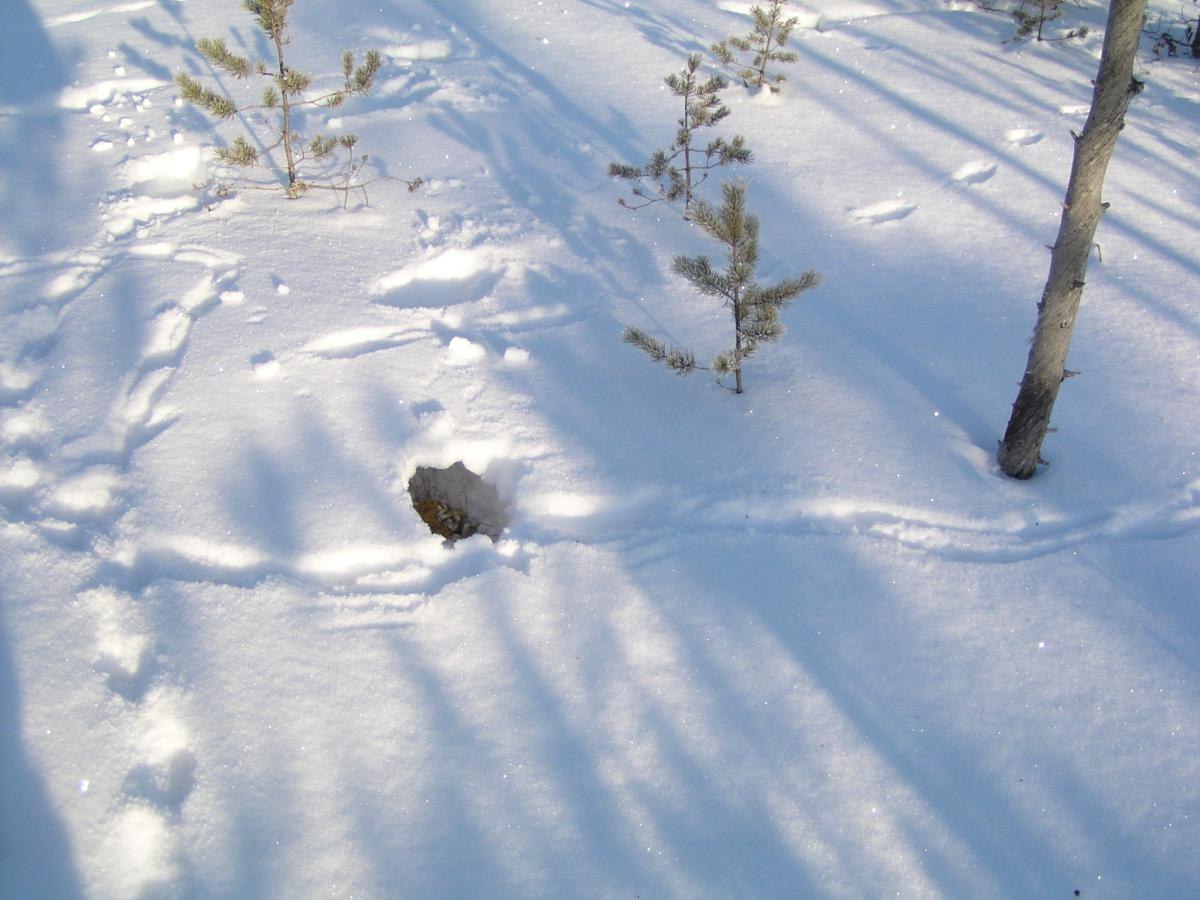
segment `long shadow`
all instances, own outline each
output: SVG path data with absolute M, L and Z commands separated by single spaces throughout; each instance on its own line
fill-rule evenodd
M 681 786 L 678 796 L 665 797 L 648 783 L 632 790 L 642 807 L 654 820 L 656 842 L 663 842 L 677 865 L 708 890 L 737 890 L 738 885 L 776 883 L 789 885 L 797 894 L 811 896 L 815 888 L 801 864 L 793 858 L 779 838 L 769 813 L 746 802 L 747 798 L 724 795 L 714 786 L 712 774 L 699 765 L 669 720 L 687 713 L 655 702 L 652 684 L 629 685 L 649 710 L 639 720 L 642 742 L 655 746 L 669 775 Z M 562 784 L 570 785 L 584 775 L 588 788 L 569 797 L 589 836 L 589 849 L 603 858 L 641 858 L 641 848 L 617 815 L 620 801 L 602 775 L 616 760 L 604 749 L 618 744 L 601 719 L 581 719 L 570 711 L 559 689 L 513 626 L 511 616 L 493 614 L 493 631 L 518 677 L 521 692 L 536 708 L 550 715 L 557 746 L 547 746 L 546 766 L 559 771 Z M 603 711 L 603 684 L 625 677 L 636 667 L 628 647 L 607 621 L 600 621 L 589 642 L 589 651 L 613 668 L 592 673 L 594 681 L 585 688 L 595 693 L 588 710 Z M 642 870 L 637 888 L 660 896 L 663 886 L 650 870 Z M 746 726 L 733 709 L 726 724 L 737 734 Z
M 62 58 L 27 0 L 14 0 L 4 6 L 4 25 L 0 32 L 0 172 L 3 176 L 4 211 L 0 231 L 26 255 L 49 252 L 73 245 L 73 237 L 64 225 L 59 201 L 70 194 L 71 175 L 61 170 L 64 124 L 63 115 L 58 108 L 58 93 L 70 84 L 73 57 Z
M 230 474 L 232 484 L 220 493 L 226 500 L 226 512 L 243 539 L 278 556 L 290 558 L 302 551 L 303 537 L 298 531 L 293 505 L 298 500 L 296 484 L 305 481 L 290 470 L 287 455 L 269 451 L 260 446 L 249 445 L 241 453 L 241 459 Z
M 894 43 L 879 48 L 878 52 L 907 59 L 913 71 L 921 74 L 930 82 L 943 81 L 990 104 L 999 104 L 1015 116 L 1027 117 L 1049 107 L 1044 95 L 1034 94 L 1015 80 L 1002 91 L 997 91 L 994 84 L 988 84 L 979 70 L 947 58 L 933 58 L 906 44 Z M 994 51 L 986 54 L 989 62 L 1016 67 L 1025 77 L 1037 79 L 1029 71 L 1005 59 L 1002 46 L 1006 28 L 1011 30 L 1011 23 L 998 16 L 960 11 L 931 12 L 918 17 L 922 24 L 931 22 L 941 28 L 960 32 L 964 39 L 995 47 Z M 1086 85 L 1088 76 L 1081 68 L 1072 67 L 1064 62 L 1065 77 L 1056 79 L 1047 77 L 1041 79 L 1047 93 L 1054 92 L 1073 100 L 1077 96 L 1072 90 L 1072 81 Z M 864 47 L 871 48 L 870 42 L 876 40 L 871 21 L 859 24 L 853 21 L 837 24 L 825 33 L 832 37 L 845 35 Z
M 637 152 L 628 142 L 628 136 L 597 120 L 568 96 L 547 77 L 524 61 L 518 59 L 487 36 L 459 3 L 445 0 L 425 0 L 426 4 L 448 21 L 480 47 L 488 57 L 496 61 L 491 71 L 500 83 L 506 86 L 512 96 L 523 97 L 525 103 L 542 109 L 545 114 L 544 121 L 556 121 L 574 128 L 581 137 L 593 140 L 597 135 L 624 157 L 634 158 Z
M 668 51 L 682 59 L 690 53 L 707 53 L 708 46 L 695 37 L 695 25 L 662 11 L 651 11 L 639 5 L 628 4 L 614 0 L 581 0 L 585 5 L 622 19 L 633 19 L 642 38 L 652 45 Z
M 19 683 L 4 619 L 4 608 L 15 600 L 0 587 L 0 896 L 7 898 L 35 897 L 50 900 L 70 900 L 83 897 L 69 838 L 47 793 L 42 774 L 26 759 Z
M 714 894 L 732 896 L 749 885 L 771 894 L 771 885 L 784 886 L 796 896 L 817 896 L 819 891 L 803 861 L 787 846 L 770 811 L 759 800 L 740 793 L 735 786 L 743 784 L 742 772 L 715 773 L 702 757 L 711 748 L 694 746 L 678 724 L 709 704 L 721 710 L 721 727 L 741 739 L 753 730 L 752 718 L 703 669 L 693 670 L 694 656 L 685 654 L 686 672 L 673 673 L 686 679 L 697 701 L 693 707 L 678 708 L 660 698 L 656 684 L 638 682 L 633 674 L 648 662 L 631 634 L 622 634 L 613 619 L 621 615 L 614 610 L 594 619 L 586 641 L 587 655 L 578 654 L 587 700 L 572 711 L 563 687 L 551 677 L 553 654 L 538 660 L 529 638 L 522 639 L 509 615 L 493 614 L 493 630 L 518 675 L 523 694 L 552 717 L 554 735 L 566 735 L 565 752 L 546 762 L 561 769 L 564 783 L 585 774 L 590 789 L 574 798 L 576 808 L 582 799 L 592 811 L 582 817 L 589 825 L 589 847 L 603 858 L 615 851 L 636 859 L 644 855 L 636 840 L 617 845 L 596 827 L 614 816 L 619 805 L 611 773 L 631 763 L 613 727 L 637 734 L 638 745 L 658 755 L 662 780 L 672 782 L 669 789 L 651 782 L 626 785 L 639 807 L 625 810 L 626 819 L 646 817 L 638 832 L 650 834 L 658 852 L 672 860 L 674 871 Z M 629 699 L 626 720 L 616 724 L 610 717 L 612 697 L 623 692 Z M 636 886 L 642 893 L 665 894 L 662 883 L 647 885 L 644 880 Z M 559 596 L 570 597 L 573 585 L 554 585 Z M 634 821 L 617 822 L 616 826 L 627 831 Z M 662 878 L 646 869 L 638 877 Z M 764 750 L 773 756 L 781 747 Z
M 298 414 L 293 424 L 293 443 L 270 449 L 252 442 L 243 452 L 241 462 L 228 474 L 229 486 L 221 495 L 228 498 L 226 511 L 238 534 L 252 546 L 265 548 L 284 559 L 291 559 L 312 548 L 300 527 L 302 506 L 318 497 L 327 497 L 349 509 L 372 510 L 379 525 L 393 532 L 402 530 L 406 524 L 402 519 L 409 514 L 405 498 L 382 493 L 375 487 L 379 481 L 378 474 L 367 470 L 339 445 L 328 424 L 309 416 L 302 418 Z
M 429 810 L 427 820 L 415 823 L 416 839 L 428 847 L 412 870 L 390 872 L 387 880 L 415 896 L 469 897 L 486 884 L 489 894 L 504 896 L 506 890 L 515 896 L 521 893 L 488 833 L 499 825 L 480 815 L 478 799 L 471 789 L 491 762 L 491 749 L 463 714 L 436 672 L 418 658 L 418 649 L 401 638 L 388 638 L 394 665 L 413 705 L 422 710 L 432 733 L 422 736 L 427 745 L 439 748 L 438 758 L 429 762 L 436 768 L 427 774 Z
M 938 692 L 892 706 L 879 683 L 897 664 L 913 678 L 920 676 L 923 626 L 904 605 L 903 595 L 885 586 L 850 555 L 831 552 L 827 542 L 822 542 L 819 561 L 800 545 L 781 540 L 745 539 L 730 553 L 683 549 L 671 570 L 677 574 L 680 596 L 710 596 L 731 621 L 756 620 L 776 636 L 788 654 L 853 727 L 853 731 L 901 782 L 923 800 L 943 830 L 964 844 L 973 863 L 944 855 L 925 871 L 947 897 L 992 892 L 977 881 L 980 869 L 1004 896 L 1052 896 L 1054 885 L 1068 885 L 1079 875 L 1051 839 L 1063 826 L 1036 821 L 1018 802 L 1014 790 L 1002 785 L 1001 773 L 979 763 L 987 757 L 974 742 L 943 728 L 927 735 L 914 729 L 912 714 Z M 1080 832 L 1096 835 L 1091 809 L 1067 790 L 1064 802 Z M 881 671 L 877 660 L 851 652 L 879 633 L 885 621 L 889 644 L 875 648 L 886 658 Z M 705 670 L 711 644 L 699 634 L 686 636 L 692 658 Z M 660 572 L 632 570 L 631 574 L 649 596 L 657 594 Z M 910 852 L 936 843 L 935 835 L 914 831 Z M 925 677 L 931 685 L 954 670 L 953 662 L 944 672 L 929 671 Z M 1097 835 L 1096 851 L 1115 840 Z M 1144 872 L 1147 890 L 1157 881 L 1151 872 Z M 1016 749 L 1036 757 L 1036 746 Z M 869 618 L 875 624 L 862 629 L 859 621 Z

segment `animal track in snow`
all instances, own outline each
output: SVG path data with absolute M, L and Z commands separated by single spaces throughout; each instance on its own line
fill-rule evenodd
M 114 816 L 105 851 L 112 854 L 105 872 L 115 896 L 145 896 L 176 880 L 184 867 L 182 847 L 173 827 L 194 787 L 197 762 L 178 712 L 181 692 L 165 684 L 155 684 L 156 664 L 152 638 L 147 634 L 134 598 L 111 587 L 98 587 L 80 593 L 76 599 L 91 612 L 96 628 L 94 669 L 105 678 L 106 687 L 135 709 L 135 729 L 130 738 L 136 761 L 126 772 L 121 790 L 125 803 Z
M 50 495 L 45 504 L 45 511 L 58 518 L 75 523 L 101 521 L 110 518 L 117 510 L 122 502 L 120 477 L 116 471 L 106 467 L 98 467 L 62 482 Z
M 169 707 L 173 698 L 165 690 L 157 689 L 146 698 L 143 731 L 139 742 L 142 761 L 128 772 L 125 781 L 125 793 L 129 796 L 147 801 L 165 812 L 178 813 L 194 787 L 197 760 L 189 745 L 188 734 L 180 720 L 170 711 L 161 707 Z
M 737 519 L 781 531 L 866 533 L 949 559 L 1002 562 L 1036 558 L 1090 541 L 1110 539 L 1127 540 L 1174 536 L 1200 526 L 1200 480 L 1188 485 L 1176 498 L 1154 506 L 1138 503 L 1059 520 L 1046 515 L 1032 521 L 1029 515 L 1013 515 L 992 520 L 930 514 L 926 511 L 879 506 L 848 499 L 790 501 L 769 510 L 738 501 L 717 504 L 706 517 L 715 526 Z
M 967 184 L 980 184 L 992 178 L 997 170 L 997 164 L 993 161 L 977 161 L 961 165 L 952 175 L 953 180 Z
M 115 402 L 106 422 L 98 431 L 65 447 L 63 455 L 65 459 L 90 465 L 110 465 L 124 468 L 135 451 L 175 422 L 178 416 L 174 408 L 159 408 L 158 402 L 171 380 L 174 370 L 166 366 L 147 370 L 141 375 L 133 379 L 130 385 Z
M 126 196 L 110 201 L 101 217 L 104 221 L 110 240 L 126 236 L 140 226 L 154 226 L 183 212 L 198 208 L 200 204 L 199 196 L 181 195 L 172 197 L 159 198 L 143 196 Z
M 330 333 L 310 342 L 301 348 L 301 352 L 329 359 L 347 359 L 373 352 L 403 345 L 428 336 L 428 331 L 384 326 L 364 326 Z
M 871 224 L 877 224 L 904 219 L 913 213 L 918 207 L 914 204 L 899 200 L 888 200 L 849 210 L 855 222 L 863 222 Z
M 171 306 L 159 314 L 152 324 L 150 336 L 142 356 L 142 368 L 147 370 L 176 364 L 189 335 L 192 324 L 192 316 L 180 306 Z
M 198 147 L 183 147 L 160 154 L 138 157 L 128 161 L 122 166 L 121 175 L 127 186 L 127 190 L 108 199 L 102 215 L 109 241 L 124 237 L 142 226 L 154 225 L 199 206 L 201 201 L 193 186 L 205 180 L 205 165 Z
M 125 774 L 122 793 L 126 802 L 115 817 L 104 848 L 108 862 L 103 874 L 110 882 L 105 893 L 114 896 L 175 896 L 168 888 L 179 880 L 186 868 L 186 858 L 183 846 L 174 826 L 183 814 L 185 804 L 195 785 L 198 762 L 190 747 L 187 731 L 174 709 L 179 703 L 179 692 L 159 686 L 151 691 L 138 703 L 138 732 L 134 737 L 134 751 L 138 760 Z
M 119 13 L 139 11 L 154 6 L 157 0 L 133 0 L 130 2 L 109 7 L 102 7 L 74 13 L 64 14 L 48 18 L 46 22 L 46 27 L 53 27 L 81 22 L 108 13 Z
M 492 316 L 480 319 L 477 324 L 480 328 L 499 328 L 509 332 L 520 332 L 559 327 L 575 323 L 594 314 L 595 306 L 582 304 L 572 306 L 565 303 L 528 306 L 522 309 L 510 309 Z
M 141 897 L 176 896 L 169 888 L 182 876 L 184 869 L 180 839 L 163 815 L 151 807 L 135 803 L 127 806 L 118 814 L 103 844 L 102 857 L 109 861 L 103 872 L 103 895 L 115 897 Z
M 442 60 L 449 58 L 452 52 L 452 46 L 450 40 L 435 39 L 385 46 L 381 51 L 385 56 L 408 63 L 415 61 Z
M 108 103 L 124 95 L 142 93 L 165 86 L 167 82 L 151 78 L 125 78 L 101 81 L 88 85 L 67 88 L 59 94 L 59 107 L 68 110 L 84 111 L 97 104 Z
M 264 350 L 258 352 L 251 356 L 249 361 L 254 375 L 261 379 L 270 379 L 278 377 L 282 372 L 281 364 L 271 352 Z
M 41 369 L 27 362 L 23 362 L 15 364 L 0 360 L 0 405 L 6 406 L 16 404 L 27 397 L 38 380 L 41 374 Z
M 111 588 L 106 587 L 85 591 L 77 597 L 90 611 L 96 623 L 96 654 L 92 667 L 105 676 L 108 688 L 130 702 L 139 702 L 148 689 L 154 670 L 153 647 L 137 618 L 132 598 Z
M 1044 137 L 1043 133 L 1037 130 L 1028 128 L 1021 127 L 1011 129 L 1005 132 L 1004 137 L 1007 142 L 1021 146 L 1029 146 L 1038 143 Z
M 859 534 L 894 542 L 941 558 L 969 561 L 1006 562 L 1037 558 L 1092 541 L 1168 538 L 1200 527 L 1200 483 L 1200 479 L 1186 486 L 1175 498 L 1156 504 L 1135 503 L 1067 518 L 1016 512 L 991 518 L 974 518 L 878 504 L 851 498 L 780 498 L 769 506 L 750 500 L 731 500 L 709 503 L 697 497 L 665 500 L 660 489 L 650 486 L 621 496 L 572 492 L 554 492 L 524 497 L 518 505 L 524 520 L 545 533 L 537 535 L 540 541 L 575 540 L 603 542 L 623 539 L 647 520 L 646 509 L 652 509 L 660 527 L 676 531 L 681 528 L 723 530 L 749 527 L 785 534 Z
M 27 459 L 18 459 L 9 463 L 0 463 L 0 504 L 9 505 L 21 505 L 29 498 L 42 482 L 42 473 L 35 463 Z
M 419 263 L 380 277 L 370 286 L 370 292 L 380 303 L 400 307 L 442 307 L 478 300 L 487 295 L 508 269 L 506 265 L 493 265 L 487 252 L 479 249 L 450 249 Z
M 5 416 L 0 427 L 0 439 L 6 447 L 16 450 L 28 451 L 41 450 L 43 441 L 49 436 L 50 426 L 41 411 L 29 406 Z
M 276 557 L 250 546 L 215 542 L 195 537 L 160 537 L 137 546 L 124 545 L 109 559 L 109 572 L 124 589 L 135 592 L 160 579 L 248 586 L 273 577 L 285 577 L 337 595 L 381 594 L 435 594 L 448 584 L 499 567 L 524 569 L 530 556 L 517 541 L 464 540 L 457 544 L 453 553 L 446 552 L 440 539 L 431 535 L 413 512 L 414 532 L 423 534 L 406 543 L 342 547 L 290 557 Z

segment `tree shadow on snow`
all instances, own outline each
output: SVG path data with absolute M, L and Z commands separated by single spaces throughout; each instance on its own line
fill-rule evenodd
M 83 897 L 69 839 L 49 796 L 41 773 L 26 758 L 19 684 L 3 616 L 4 606 L 12 601 L 12 597 L 0 597 L 0 895 L 7 897 L 38 897 L 70 900 Z
M 70 84 L 70 73 L 77 51 L 62 58 L 36 13 L 25 0 L 6 5 L 4 26 L 0 31 L 0 107 L 8 107 L 0 113 L 0 158 L 7 173 L 5 180 L 5 212 L 0 229 L 24 254 L 45 253 L 70 245 L 71 238 L 62 224 L 61 199 L 73 196 L 72 175 L 61 169 L 63 114 L 58 107 L 59 92 Z M 92 206 L 88 194 L 85 208 Z

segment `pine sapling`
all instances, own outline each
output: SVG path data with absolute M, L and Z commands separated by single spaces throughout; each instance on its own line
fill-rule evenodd
M 821 276 L 814 271 L 806 271 L 798 278 L 784 280 L 773 286 L 760 286 L 755 279 L 758 263 L 758 219 L 746 210 L 746 188 L 742 182 L 726 182 L 723 186 L 723 204 L 718 210 L 700 200 L 695 203 L 692 218 L 706 232 L 725 246 L 727 265 L 724 272 L 715 271 L 708 257 L 676 257 L 672 270 L 689 280 L 701 295 L 719 297 L 731 312 L 734 328 L 734 347 L 717 354 L 710 367 L 698 365 L 693 351 L 669 346 L 634 326 L 626 326 L 623 339 L 641 349 L 655 361 L 662 362 L 678 374 L 686 375 L 698 370 L 713 371 L 720 385 L 727 387 L 721 379 L 734 376 L 734 392 L 743 393 L 742 363 L 762 345 L 779 339 L 785 330 L 778 316 L 793 298 L 821 283 Z
M 1058 37 L 1050 38 L 1042 36 L 1045 23 L 1059 19 L 1063 14 L 1063 0 L 1021 0 L 1020 5 L 1011 12 L 1017 26 L 1017 32 L 1011 40 L 1019 40 L 1034 34 L 1037 41 L 1062 41 L 1085 37 L 1089 32 L 1087 26 L 1072 29 Z
M 297 110 L 310 107 L 333 108 L 341 105 L 351 96 L 368 94 L 383 61 L 378 51 L 369 50 L 362 64 L 356 66 L 353 52 L 344 50 L 342 62 L 343 87 L 312 96 L 306 94 L 314 78 L 287 66 L 284 49 L 289 42 L 287 16 L 295 0 L 243 0 L 244 8 L 251 13 L 274 47 L 276 59 L 272 65 L 262 60 L 251 61 L 230 51 L 223 39 L 204 38 L 197 42 L 197 50 L 216 67 L 241 80 L 254 75 L 268 80 L 258 104 L 240 106 L 233 98 L 207 88 L 185 72 L 175 76 L 182 98 L 221 120 L 241 116 L 254 143 L 240 135 L 227 147 L 217 149 L 217 160 L 231 167 L 253 167 L 281 149 L 287 182 L 281 186 L 289 198 L 295 198 L 313 188 L 340 191 L 345 202 L 351 189 L 361 191 L 366 201 L 365 185 L 356 179 L 368 156 L 356 156 L 357 136 L 349 133 L 334 137 L 318 133 L 306 144 L 293 125 Z M 304 175 L 301 166 L 310 160 L 325 162 L 318 182 Z M 344 152 L 345 164 L 333 169 L 332 158 L 337 151 Z M 255 131 L 250 121 L 260 124 L 267 135 L 264 141 Z
M 798 17 L 784 18 L 783 7 L 787 0 L 768 0 L 766 8 L 755 6 L 750 10 L 754 20 L 754 30 L 744 38 L 732 37 L 725 41 L 712 45 L 711 50 L 721 64 L 732 69 L 747 87 L 761 88 L 765 86 L 773 93 L 781 91 L 778 85 L 786 81 L 782 74 L 768 75 L 768 66 L 772 63 L 793 63 L 799 58 L 795 52 L 783 49 L 787 43 L 792 29 L 798 22 Z M 739 60 L 730 46 L 744 53 L 753 52 L 752 60 L 748 63 Z
M 736 135 L 729 140 L 717 137 L 702 146 L 693 144 L 697 130 L 714 127 L 727 117 L 730 111 L 720 100 L 719 92 L 727 87 L 727 82 L 719 74 L 702 81 L 698 74 L 701 61 L 700 54 L 691 54 L 684 69 L 665 78 L 664 82 L 674 95 L 682 100 L 683 114 L 677 121 L 678 128 L 674 142 L 665 150 L 657 150 L 645 165 L 639 166 L 614 162 L 609 165 L 609 175 L 640 183 L 632 188 L 633 201 L 620 198 L 620 205 L 636 210 L 656 202 L 684 200 L 685 218 L 695 197 L 695 191 L 707 178 L 710 171 L 720 166 L 750 163 L 753 157 L 742 136 Z M 640 184 L 644 180 L 654 183 L 654 187 L 649 189 Z

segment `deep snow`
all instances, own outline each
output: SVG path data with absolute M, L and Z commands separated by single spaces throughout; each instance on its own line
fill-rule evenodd
M 1147 90 L 1132 108 L 1112 166 L 1084 305 L 1042 472 L 1027 484 L 1002 479 L 992 460 L 1025 357 L 1077 130 L 1086 116 L 1105 12 L 1094 4 L 1067 13 L 1095 30 L 1082 43 L 1004 43 L 1012 23 L 959 2 L 842 0 L 796 5 L 798 62 L 780 96 L 725 95 L 757 161 L 742 171 L 763 226 L 763 279 L 818 269 L 826 281 L 785 314 L 790 333 L 749 361 L 741 398 L 699 375 L 679 380 L 619 341 L 626 321 L 707 356 L 727 342 L 728 315 L 669 273 L 673 256 L 720 251 L 670 209 L 621 210 L 608 161 L 638 161 L 671 140 L 676 109 L 660 82 L 692 52 L 748 27 L 748 3 L 725 0 L 300 0 L 293 12 L 292 63 L 315 74 L 335 71 L 342 47 L 379 48 L 387 59 L 376 92 L 304 127 L 355 130 L 377 176 L 369 200 L 200 192 L 214 145 L 242 133 L 175 102 L 174 71 L 216 82 L 193 43 L 206 35 L 266 53 L 236 0 L 9 0 L 0 39 L 0 293 L 0 897 L 854 896 L 1187 897 L 1200 893 L 1200 544 L 1197 110 L 1200 72 L 1193 61 L 1140 59 Z M 461 461 L 496 485 L 513 518 L 504 536 L 443 546 L 414 513 L 406 489 L 415 467 Z

